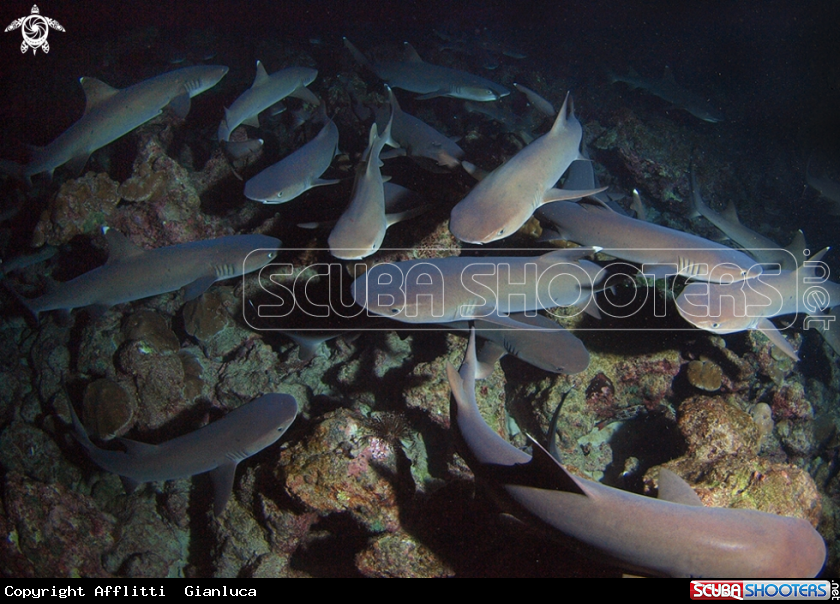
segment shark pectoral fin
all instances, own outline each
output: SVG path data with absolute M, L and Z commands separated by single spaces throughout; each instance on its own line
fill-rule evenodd
M 289 96 L 295 97 L 300 99 L 312 105 L 316 106 L 320 104 L 320 100 L 318 96 L 317 96 L 304 86 L 301 86 L 293 91 Z
M 74 157 L 64 164 L 67 166 L 71 173 L 77 176 L 81 175 L 88 160 L 90 156 L 87 152 Z
M 120 479 L 123 485 L 124 489 L 127 494 L 132 494 L 137 488 L 141 483 L 131 478 L 124 476 L 120 476 Z
M 444 151 L 439 151 L 437 155 L 437 161 L 438 165 L 443 166 L 450 168 L 455 168 L 459 165 L 460 161 L 448 153 Z
M 207 275 L 197 279 L 183 288 L 184 294 L 184 300 L 187 301 L 193 300 L 203 294 L 216 280 L 215 275 Z
M 798 362 L 799 358 L 797 352 L 784 336 L 768 318 L 763 318 L 758 321 L 755 328 L 763 333 L 772 343 L 778 347 L 793 360 Z
M 397 148 L 395 149 L 391 149 L 380 153 L 380 159 L 385 160 L 392 159 L 398 157 L 406 156 L 407 154 L 406 150 L 402 148 Z
M 597 306 L 592 298 L 590 298 L 585 305 L 577 307 L 586 314 L 596 319 L 600 320 L 602 317 L 600 312 Z
M 467 161 L 462 161 L 461 164 L 465 171 L 466 171 L 477 180 L 480 181 L 484 179 L 484 178 L 490 173 L 482 169 Z
M 94 322 L 99 320 L 102 316 L 103 317 L 110 307 L 108 305 L 99 303 L 86 306 L 85 309 L 88 313 L 90 317 Z
M 171 99 L 167 106 L 175 115 L 184 120 L 190 111 L 191 103 L 189 93 L 185 90 L 172 99 Z
M 255 128 L 259 128 L 260 126 L 258 114 L 256 114 L 242 120 L 242 124 Z
M 385 215 L 386 220 L 388 227 L 399 222 L 415 217 L 423 213 L 429 209 L 429 205 L 421 205 L 421 206 L 400 212 L 396 213 L 390 213 Z
M 236 462 L 226 462 L 210 472 L 214 488 L 214 514 L 218 518 L 224 510 L 230 498 L 232 492 L 237 464 Z
M 302 333 L 298 333 L 284 332 L 284 334 L 295 342 L 298 346 L 298 359 L 303 362 L 309 362 L 316 356 L 320 348 L 330 337 L 312 336 Z
M 434 98 L 443 97 L 448 95 L 450 91 L 446 89 L 438 89 L 438 90 L 422 95 L 415 97 L 415 100 L 426 100 Z
M 703 504 L 696 492 L 691 487 L 687 482 L 670 470 L 664 468 L 660 470 L 659 479 L 659 499 L 679 504 L 703 507 Z
M 496 363 L 507 353 L 504 347 L 489 341 L 484 341 L 477 352 L 477 366 L 476 379 L 485 379 L 493 373 Z
M 297 227 L 310 230 L 319 229 L 333 228 L 338 221 L 334 220 L 333 221 L 313 222 L 299 223 L 296 225 Z
M 582 190 L 570 190 L 554 188 L 548 190 L 543 196 L 541 203 L 542 204 L 558 201 L 578 199 L 591 196 L 604 191 L 609 187 L 601 187 L 596 189 Z
M 310 183 L 311 187 L 325 186 L 330 185 L 339 184 L 341 181 L 341 179 L 321 179 L 319 178 L 314 180 Z
M 560 233 L 555 227 L 547 227 L 543 228 L 541 236 L 537 239 L 539 243 L 556 241 L 562 241 L 568 239 Z

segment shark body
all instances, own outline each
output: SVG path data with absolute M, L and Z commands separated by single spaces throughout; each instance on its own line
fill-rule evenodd
M 387 229 L 394 222 L 386 214 L 384 185 L 381 170 L 382 162 L 379 155 L 386 144 L 396 147 L 397 143 L 391 138 L 392 117 L 380 137 L 375 122 L 371 127 L 368 146 L 362 164 L 357 174 L 351 201 L 332 230 L 328 239 L 331 253 L 336 257 L 342 259 L 361 259 L 374 253 L 380 248 Z
M 685 287 L 675 302 L 681 316 L 695 327 L 720 334 L 726 334 L 749 330 L 759 330 L 794 360 L 798 360 L 798 354 L 769 318 L 802 312 L 812 316 L 822 316 L 822 310 L 840 305 L 840 284 L 825 279 L 827 268 L 822 266 L 820 260 L 829 249 L 825 249 L 795 270 L 768 271 L 755 278 L 728 284 L 691 283 Z M 839 325 L 831 324 L 828 329 L 840 329 Z
M 522 226 L 540 206 L 554 201 L 578 198 L 597 193 L 604 189 L 584 191 L 570 191 L 553 187 L 574 160 L 582 159 L 578 151 L 582 135 L 581 123 L 574 117 L 568 95 L 551 130 L 525 147 L 509 160 L 482 179 L 452 210 L 450 218 L 450 230 L 457 239 L 471 243 L 484 244 L 510 236 Z
M 34 151 L 32 161 L 21 170 L 25 178 L 45 172 L 51 174 L 57 168 L 70 161 L 76 172 L 81 171 L 91 153 L 105 146 L 159 115 L 168 105 L 181 117 L 186 117 L 190 107 L 190 99 L 214 86 L 227 72 L 229 68 L 222 66 L 198 66 L 177 69 L 143 81 L 123 89 L 116 89 L 94 78 L 84 77 L 79 79 L 86 96 L 85 115 L 47 146 Z
M 221 419 L 195 431 L 157 445 L 147 444 L 127 439 L 118 439 L 126 451 L 103 450 L 92 443 L 85 429 L 71 407 L 71 413 L 77 439 L 99 467 L 123 477 L 130 491 L 141 483 L 188 478 L 199 473 L 210 472 L 214 487 L 214 511 L 217 517 L 222 513 L 230 497 L 238 463 L 270 446 L 280 438 L 294 421 L 298 412 L 298 403 L 288 394 L 266 394 L 234 410 Z
M 606 556 L 626 568 L 651 574 L 679 577 L 746 577 L 754 578 L 813 577 L 822 569 L 826 555 L 825 542 L 807 520 L 775 515 L 753 510 L 704 507 L 690 486 L 668 470 L 661 470 L 659 499 L 655 499 L 616 489 L 571 475 L 533 439 L 533 457 L 511 445 L 492 430 L 480 416 L 475 393 L 476 358 L 474 333 L 459 373 L 448 363 L 447 373 L 454 400 L 451 406 L 451 424 L 457 431 L 458 450 L 478 478 L 486 482 L 511 513 L 543 530 L 562 533 Z
M 704 121 L 712 123 L 723 121 L 724 116 L 704 98 L 685 89 L 677 84 L 670 69 L 666 66 L 662 80 L 654 80 L 641 77 L 633 71 L 627 76 L 610 75 L 612 82 L 622 82 L 633 88 L 640 88 L 682 109 Z
M 493 372 L 496 362 L 508 353 L 533 366 L 553 373 L 574 374 L 583 371 L 588 367 L 590 358 L 585 346 L 578 338 L 551 319 L 539 314 L 530 317 L 524 313 L 511 314 L 510 319 L 522 324 L 520 329 L 504 329 L 492 323 L 480 320 L 474 321 L 476 334 L 485 341 L 477 350 L 477 379 L 484 379 Z M 465 322 L 457 322 L 448 325 L 453 329 L 469 332 L 469 324 Z
M 244 193 L 247 198 L 269 204 L 276 204 L 288 202 L 314 187 L 335 184 L 341 181 L 334 179 L 320 179 L 321 175 L 329 168 L 338 148 L 339 132 L 333 120 L 329 119 L 317 136 L 297 150 L 253 177 L 246 182 Z
M 393 118 L 391 136 L 401 146 L 396 151 L 403 155 L 431 159 L 439 165 L 453 168 L 457 166 L 465 153 L 455 142 L 421 120 L 403 111 L 390 87 L 388 91 Z M 378 126 L 384 128 L 387 123 L 383 111 L 377 111 Z
M 110 249 L 109 259 L 106 264 L 56 286 L 55 290 L 37 298 L 23 301 L 34 315 L 52 310 L 88 307 L 103 311 L 112 306 L 185 288 L 185 298 L 189 300 L 199 296 L 216 281 L 236 277 L 263 267 L 275 257 L 281 243 L 277 238 L 257 234 L 229 236 L 145 250 L 133 245 L 118 231 L 109 228 L 105 233 Z
M 581 258 L 595 251 L 589 247 L 553 251 L 538 257 L 454 257 L 376 264 L 353 282 L 351 289 L 355 302 L 371 313 L 410 323 L 447 323 L 478 318 L 508 328 L 532 328 L 508 317 L 509 313 L 531 312 L 563 306 L 575 306 L 597 315 L 593 299 L 596 288 L 604 276 L 599 266 Z
M 739 246 L 762 263 L 777 265 L 786 270 L 794 270 L 805 259 L 804 255 L 805 243 L 803 234 L 799 230 L 790 246 L 785 249 L 780 248 L 775 242 L 741 224 L 734 206 L 731 202 L 722 214 L 717 213 L 709 206 L 703 200 L 693 172 L 691 178 L 692 188 L 693 208 L 695 212 L 708 220 Z
M 259 127 L 258 114 L 288 96 L 294 96 L 314 105 L 320 105 L 320 100 L 306 86 L 312 83 L 317 76 L 317 70 L 303 67 L 290 67 L 268 75 L 263 65 L 258 60 L 255 79 L 251 87 L 239 96 L 225 112 L 225 117 L 220 124 L 218 131 L 218 141 L 228 141 L 231 134 L 236 127 L 243 123 L 250 126 Z
M 725 281 L 738 281 L 761 273 L 761 266 L 743 252 L 729 248 L 698 236 L 620 214 L 600 204 L 580 203 L 561 201 L 553 204 L 552 210 L 553 231 L 557 237 L 585 245 L 596 245 L 603 248 L 603 252 L 630 262 L 642 264 L 644 274 L 659 278 L 677 274 L 699 280 L 718 282 Z
M 404 43 L 409 57 L 404 61 L 372 62 L 344 37 L 344 44 L 359 63 L 372 71 L 393 88 L 399 88 L 421 94 L 417 99 L 427 99 L 444 96 L 476 101 L 494 101 L 509 94 L 509 90 L 489 80 L 466 72 L 428 63 L 422 60 L 410 44 Z

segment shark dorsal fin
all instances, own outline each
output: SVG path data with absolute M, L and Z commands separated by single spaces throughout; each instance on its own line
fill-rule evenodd
M 588 496 L 578 483 L 559 462 L 552 457 L 547 450 L 532 437 L 527 435 L 531 443 L 533 455 L 531 460 L 525 466 L 529 477 L 536 480 L 532 487 L 573 493 Z M 545 482 L 550 486 L 539 486 Z
M 564 102 L 551 129 L 550 134 L 557 135 L 565 129 L 566 123 L 567 108 L 569 107 L 570 94 L 568 91 L 564 101 Z
M 800 274 L 799 278 L 805 280 L 805 283 L 808 283 L 807 279 L 819 278 L 825 275 L 818 274 L 816 270 L 819 262 L 820 264 L 822 259 L 830 250 L 830 247 L 826 247 L 809 258 L 805 258 L 805 261 L 796 269 Z M 821 272 L 828 269 L 822 268 Z
M 406 58 L 408 62 L 419 63 L 423 63 L 423 61 L 417 52 L 411 44 L 407 42 L 404 42 L 404 45 L 406 53 Z
M 136 257 L 143 254 L 144 250 L 130 242 L 123 234 L 116 230 L 108 227 L 103 227 L 102 231 L 109 246 L 109 257 L 107 263 L 108 265 L 125 260 L 129 258 Z
M 90 77 L 81 77 L 80 82 L 86 97 L 85 115 L 87 113 L 119 92 L 119 89 L 114 88 L 98 79 Z
M 664 468 L 660 470 L 659 481 L 659 499 L 669 502 L 702 507 L 703 504 L 699 497 L 687 482 L 670 470 Z
M 265 81 L 269 79 L 269 77 L 262 63 L 258 59 L 256 67 L 256 73 L 252 88 L 258 87 L 265 83 Z
M 400 105 L 399 104 L 390 86 L 386 85 L 387 90 L 389 95 L 389 99 L 392 107 L 392 114 L 395 114 L 401 111 Z
M 806 258 L 804 252 L 807 247 L 807 245 L 803 231 L 801 229 L 796 232 L 792 241 L 785 249 L 793 255 L 796 259 L 797 266 L 801 266 Z
M 721 215 L 727 220 L 735 224 L 740 224 L 740 220 L 739 220 L 736 207 L 731 199 L 726 208 L 722 211 Z

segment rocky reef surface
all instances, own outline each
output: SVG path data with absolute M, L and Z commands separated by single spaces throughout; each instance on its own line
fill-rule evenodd
M 8 295 L 0 333 L 0 573 L 15 577 L 468 576 L 613 576 L 620 572 L 605 561 L 589 561 L 501 516 L 453 448 L 445 363 L 460 364 L 465 338 L 445 331 L 411 331 L 397 325 L 342 334 L 321 345 L 318 356 L 301 362 L 296 345 L 280 331 L 253 329 L 246 318 L 261 289 L 258 275 L 216 284 L 200 298 L 186 303 L 178 292 L 115 307 L 97 318 L 75 310 L 71 320 L 51 312 L 34 325 Z M 666 304 L 666 293 L 651 287 L 632 320 L 577 318 L 563 320 L 583 341 L 592 356 L 588 369 L 576 375 L 549 374 L 508 355 L 476 389 L 487 424 L 517 445 L 527 447 L 526 434 L 545 435 L 554 409 L 563 401 L 556 439 L 564 464 L 575 473 L 625 489 L 655 494 L 658 468 L 666 467 L 689 481 L 706 505 L 747 507 L 804 518 L 816 525 L 830 548 L 826 576 L 838 575 L 840 375 L 837 354 L 813 331 L 793 332 L 802 360 L 797 366 L 757 332 L 722 337 L 690 329 L 672 312 L 653 318 L 653 303 Z M 132 167 L 118 180 L 102 168 L 64 181 L 34 218 L 33 245 L 66 246 L 54 260 L 16 274 L 13 286 L 28 298 L 41 293 L 45 274 L 62 281 L 104 262 L 106 254 L 96 229 L 107 223 L 140 246 L 156 247 L 246 231 L 278 235 L 284 242 L 283 260 L 298 269 L 328 261 L 323 238 L 295 228 L 299 208 L 262 206 L 245 200 L 229 163 L 217 147 L 199 167 L 188 146 L 172 141 L 182 122 L 166 114 L 131 135 L 137 150 Z M 639 187 L 658 222 L 708 236 L 712 227 L 686 219 L 689 156 L 697 146 L 709 192 L 738 191 L 744 220 L 764 216 L 737 175 L 760 170 L 732 152 L 737 134 L 705 129 L 687 119 L 666 119 L 650 109 L 625 107 L 609 88 L 592 85 L 579 96 L 587 140 L 604 183 Z M 285 392 L 296 397 L 303 411 L 281 442 L 240 464 L 227 510 L 214 518 L 209 477 L 149 484 L 127 494 L 118 477 L 96 468 L 75 441 L 68 406 L 72 404 L 99 443 L 123 436 L 153 444 L 187 433 L 266 392 Z M 435 248 L 456 246 L 445 223 L 450 208 L 473 183 L 464 173 L 433 174 L 402 158 L 385 168 L 436 203 L 431 211 L 388 233 L 388 247 L 374 261 L 421 257 Z M 493 168 L 523 145 L 516 136 L 444 99 L 444 105 L 460 114 L 454 122 L 428 105 L 411 105 L 412 112 L 445 132 L 458 127 L 469 159 Z M 327 74 L 314 85 L 335 114 L 351 157 L 364 149 L 365 129 L 353 115 L 349 88 L 363 93 L 368 87 L 345 56 L 338 74 Z M 569 83 L 532 73 L 542 95 L 561 100 Z M 305 52 L 274 49 L 271 66 L 315 63 Z M 317 190 L 317 203 L 339 212 L 349 189 Z M 508 241 L 511 246 L 535 246 L 540 227 L 533 222 Z M 300 135 L 279 120 L 271 127 L 284 147 L 292 148 Z M 511 63 L 493 75 L 507 86 L 525 71 Z M 449 55 L 429 53 L 436 62 L 454 61 Z M 350 171 L 346 158 L 335 171 Z

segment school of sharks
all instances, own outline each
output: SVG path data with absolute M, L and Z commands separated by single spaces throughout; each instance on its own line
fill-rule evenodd
M 610 65 L 593 81 L 562 80 L 501 35 L 441 26 L 411 40 L 309 36 L 228 65 L 208 34 L 187 40 L 144 77 L 109 83 L 105 73 L 75 73 L 86 101 L 82 114 L 61 131 L 30 134 L 49 143 L 1 159 L 3 240 L 0 432 L 2 571 L 6 576 L 309 576 L 323 574 L 438 576 L 505 574 L 505 559 L 540 559 L 537 569 L 519 561 L 515 574 L 763 578 L 807 578 L 836 573 L 840 376 L 840 285 L 831 269 L 832 240 L 816 248 L 805 224 L 769 225 L 719 183 L 737 179 L 714 156 L 733 113 L 721 94 L 666 66 Z M 820 148 L 803 151 L 800 195 L 836 222 L 840 170 Z M 52 57 L 71 30 L 50 34 Z M 669 128 L 680 133 L 672 156 L 664 140 Z

